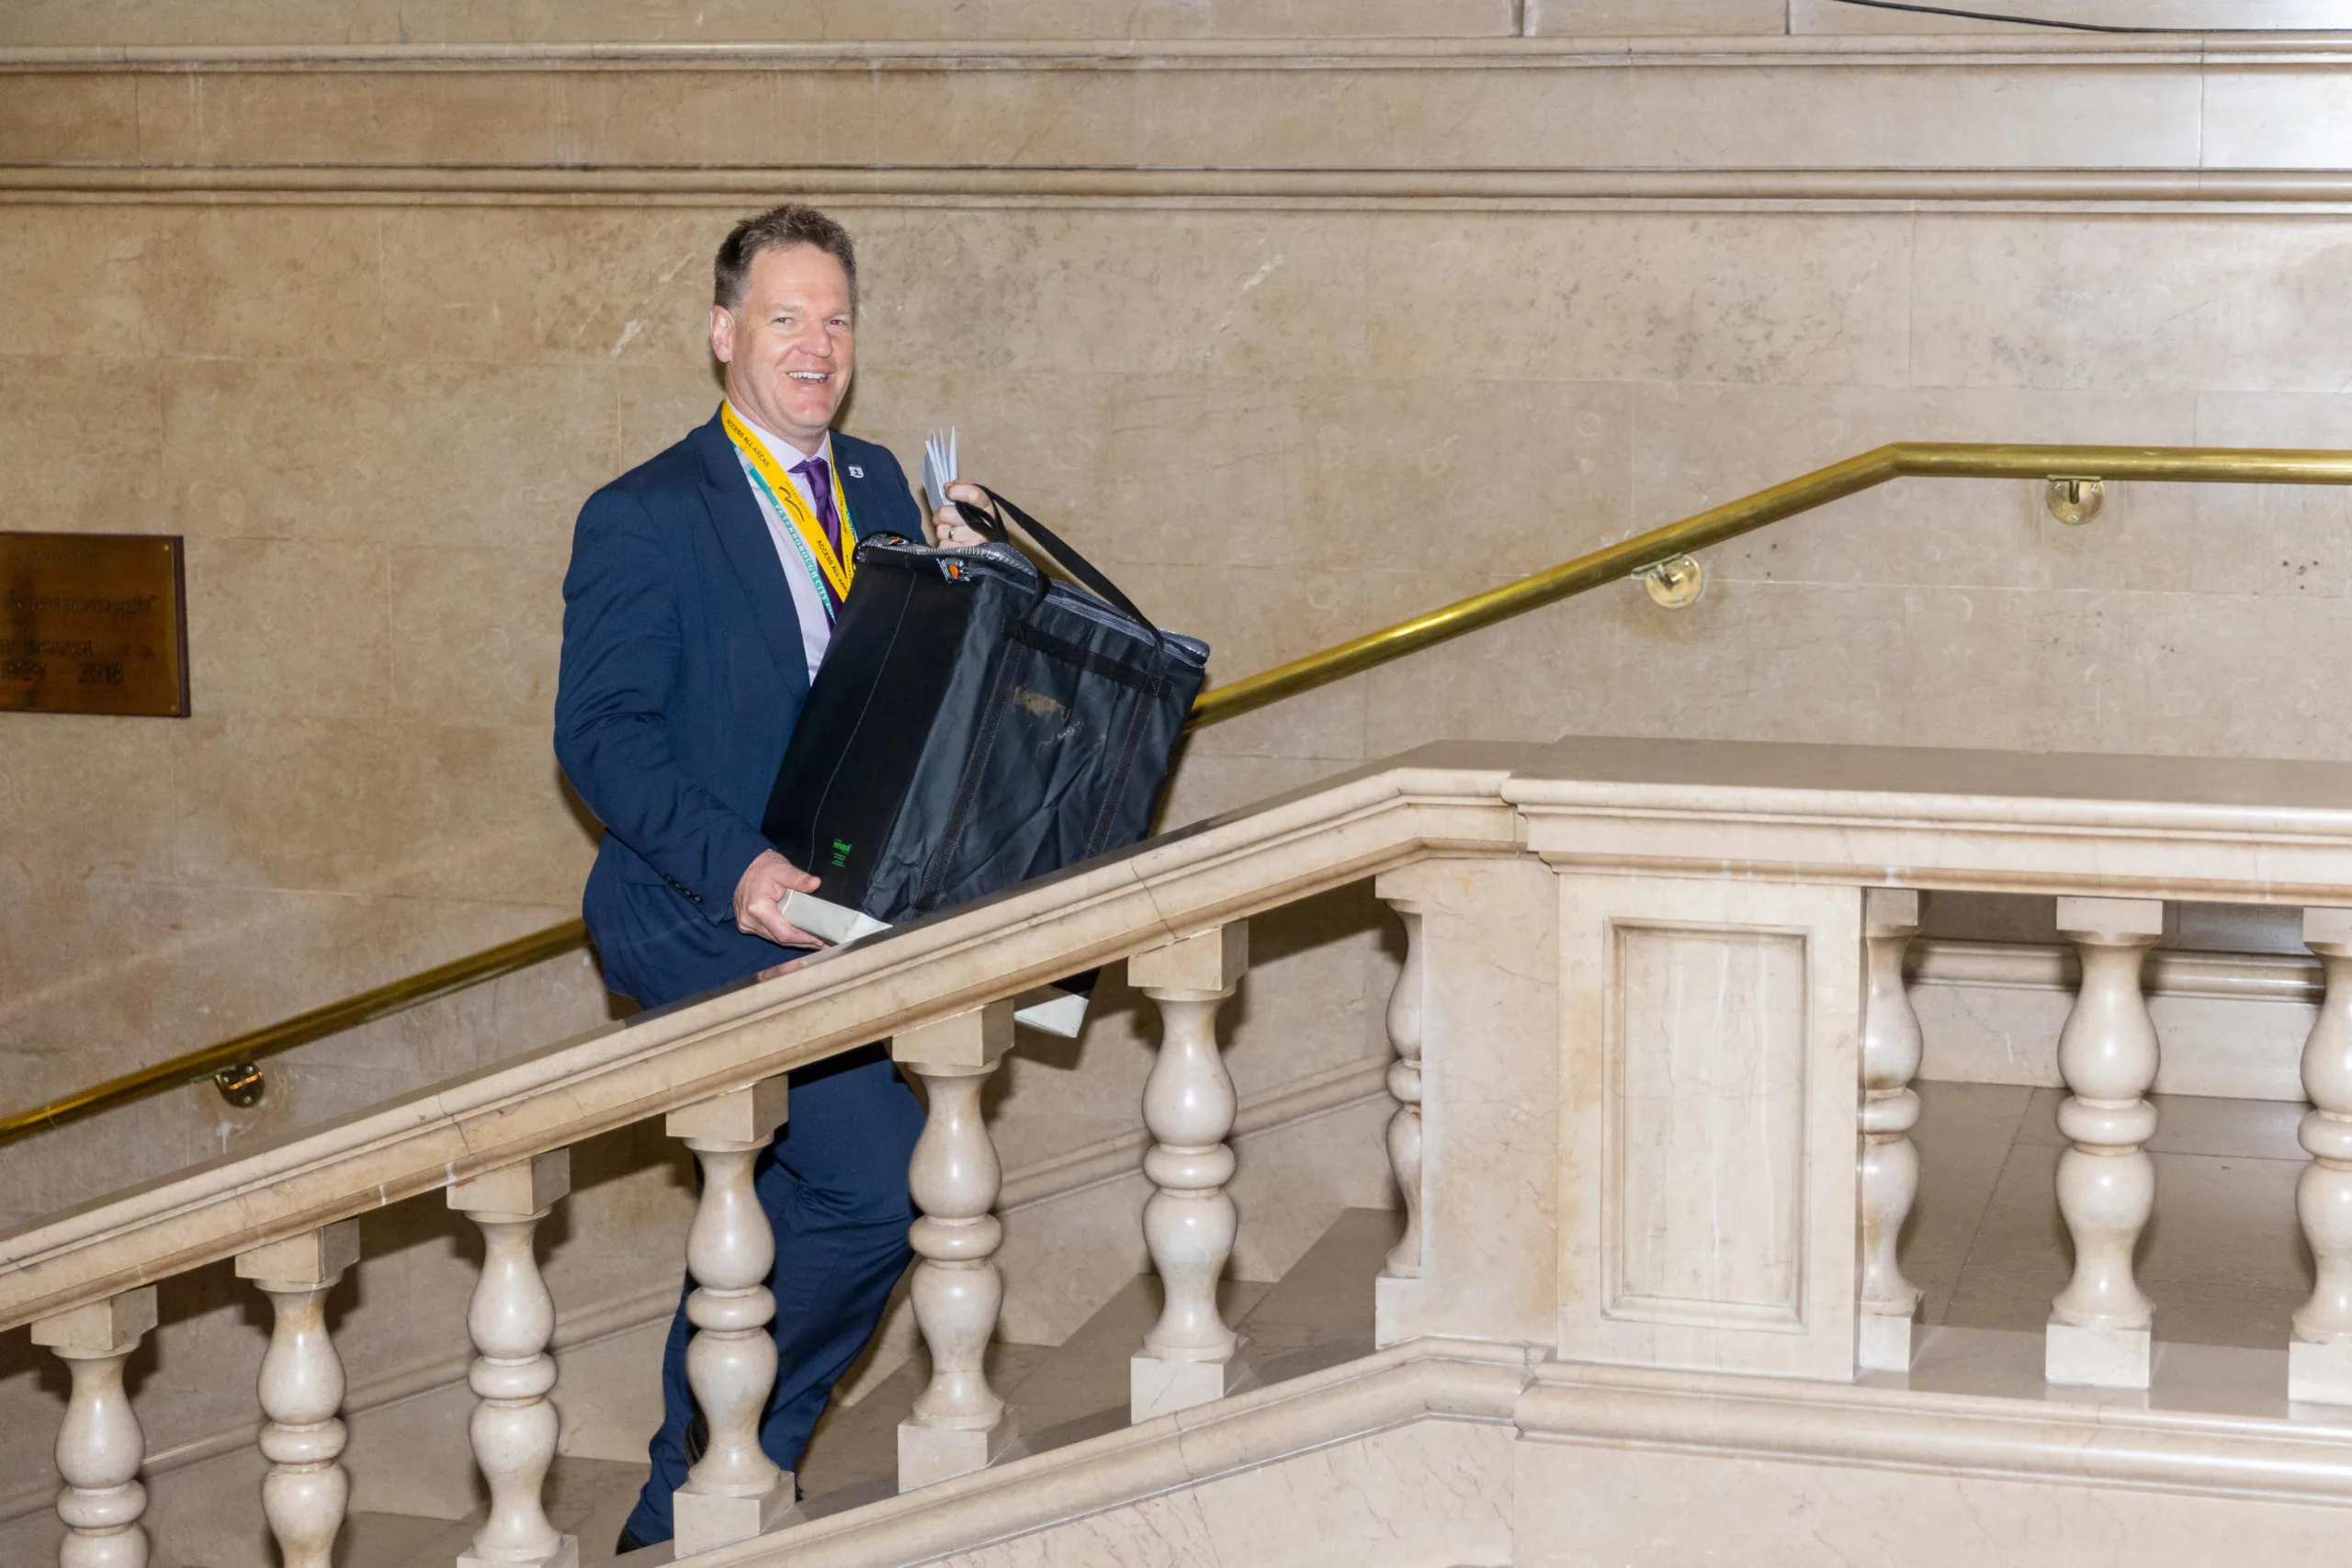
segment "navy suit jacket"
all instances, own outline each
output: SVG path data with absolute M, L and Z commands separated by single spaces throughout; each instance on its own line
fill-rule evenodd
M 582 905 L 613 987 L 651 1006 L 781 960 L 785 951 L 733 931 L 732 894 L 744 869 L 768 845 L 758 827 L 808 685 L 801 631 L 783 564 L 729 438 L 716 416 L 675 445 L 594 493 L 579 514 L 568 576 L 554 746 L 566 776 L 605 829 Z M 832 449 L 854 531 L 922 537 L 922 518 L 898 462 L 885 447 L 835 433 Z

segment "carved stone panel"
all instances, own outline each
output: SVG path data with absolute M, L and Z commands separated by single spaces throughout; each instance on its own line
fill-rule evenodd
M 1857 1071 L 1861 952 L 1859 888 L 1573 875 L 1562 877 L 1560 1353 L 1563 1358 L 1849 1379 L 1852 1373 Z

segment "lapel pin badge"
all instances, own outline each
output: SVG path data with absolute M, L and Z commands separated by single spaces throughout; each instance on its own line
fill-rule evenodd
M 861 467 L 852 465 L 846 467 L 846 471 L 849 477 L 855 479 L 864 479 L 863 471 Z

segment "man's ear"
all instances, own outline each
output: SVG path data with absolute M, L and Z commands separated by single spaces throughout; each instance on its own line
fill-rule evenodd
M 710 344 L 713 355 L 722 364 L 731 364 L 734 333 L 738 323 L 736 314 L 724 307 L 714 304 L 711 309 L 709 322 Z

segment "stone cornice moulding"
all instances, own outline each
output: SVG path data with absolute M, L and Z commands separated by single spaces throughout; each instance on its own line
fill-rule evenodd
M 153 166 L 81 164 L 0 165 L 0 204 L 69 202 L 189 204 L 451 205 L 726 205 L 788 190 L 852 206 L 1088 206 L 1145 202 L 1269 209 L 1538 210 L 1560 208 L 1651 206 L 1695 209 L 1902 210 L 1955 208 L 2067 211 L 2083 209 L 2253 214 L 2352 208 L 2352 170 L 1984 169 L 1242 169 L 925 167 L 423 166 L 390 164 Z
M 159 46 L 17 46 L 0 48 L 0 72 L 151 72 L 358 69 L 373 71 L 596 69 L 940 71 L 1263 69 L 1290 71 L 1527 69 L 1655 65 L 1711 67 L 1898 64 L 1908 68 L 2037 63 L 2078 68 L 2217 64 L 2333 65 L 2352 62 L 2352 40 L 2344 33 L 2123 35 L 2054 31 L 2049 34 L 1764 35 L 1440 39 L 903 40 L 831 42 L 534 43 Z

